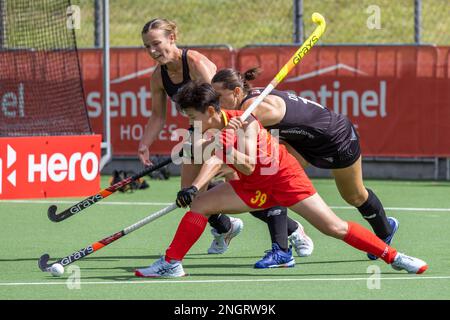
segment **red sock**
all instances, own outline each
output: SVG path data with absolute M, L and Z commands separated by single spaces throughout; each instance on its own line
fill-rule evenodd
M 358 249 L 363 251 L 374 255 L 384 260 L 388 264 L 392 263 L 397 253 L 396 249 L 392 248 L 384 242 L 373 233 L 367 229 L 360 225 L 354 222 L 348 222 L 348 232 L 343 240 L 348 244 Z
M 190 249 L 199 238 L 203 232 L 206 226 L 208 219 L 204 216 L 200 214 L 188 211 L 181 220 L 178 227 L 175 235 L 172 242 L 166 251 L 165 259 L 168 263 L 171 260 L 179 260 L 181 261 Z

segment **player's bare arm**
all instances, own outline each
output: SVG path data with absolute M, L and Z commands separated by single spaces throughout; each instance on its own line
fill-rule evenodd
M 158 66 L 152 76 L 151 83 L 150 81 L 152 96 L 152 114 L 149 119 L 139 145 L 138 154 L 140 161 L 145 165 L 151 165 L 149 158 L 149 148 L 157 138 L 158 134 L 163 128 L 166 116 L 166 104 L 167 102 L 166 93 L 163 87 L 160 72 L 160 67 Z
M 216 175 L 221 169 L 223 164 L 223 161 L 217 157 L 216 156 L 212 156 L 212 157 L 205 161 L 201 168 L 201 169 L 198 175 L 194 180 L 192 184 L 194 186 L 199 190 L 207 185 Z
M 206 57 L 198 52 L 193 50 L 188 50 L 188 62 L 190 73 L 191 78 L 194 80 L 210 83 L 212 78 L 216 72 L 217 68 L 213 62 L 212 62 Z
M 244 133 L 243 135 L 238 135 L 238 149 L 234 148 L 231 148 L 230 153 L 227 157 L 232 162 L 234 167 L 240 172 L 245 175 L 249 175 L 253 173 L 256 164 L 257 150 L 257 139 L 259 131 L 259 126 L 253 117 L 250 117 L 243 123 L 240 118 L 231 118 L 229 123 L 225 129 L 232 129 L 237 130 L 242 129 Z M 239 146 L 244 146 L 244 148 L 240 148 Z
M 286 111 L 286 107 L 284 101 L 279 97 L 270 95 L 265 98 L 253 112 L 256 118 L 260 121 L 263 126 L 270 126 L 278 124 L 282 120 L 284 116 Z M 245 101 L 242 107 L 244 111 L 250 106 L 257 97 L 253 97 Z

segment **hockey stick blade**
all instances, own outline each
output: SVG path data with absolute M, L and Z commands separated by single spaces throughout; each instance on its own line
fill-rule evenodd
M 54 222 L 59 222 L 64 220 L 78 213 L 110 195 L 115 192 L 120 188 L 142 177 L 171 163 L 172 163 L 172 159 L 169 158 L 157 164 L 147 168 L 142 171 L 115 184 L 103 190 L 98 193 L 83 200 L 79 202 L 67 209 L 58 214 L 56 205 L 51 205 L 48 209 L 47 214 L 49 219 Z
M 132 225 L 127 227 L 122 230 L 111 235 L 87 246 L 86 247 L 74 252 L 69 255 L 49 264 L 49 254 L 45 254 L 41 256 L 38 262 L 38 267 L 44 272 L 49 271 L 49 268 L 56 263 L 60 264 L 64 267 L 89 255 L 105 247 L 118 240 L 124 236 L 130 233 L 135 231 L 153 221 L 169 213 L 178 208 L 176 204 L 172 203 L 171 205 L 160 210 L 140 220 Z
M 58 215 L 56 214 L 57 208 L 57 206 L 55 205 L 51 205 L 48 209 L 48 213 L 47 211 L 48 217 L 49 219 L 54 222 L 58 222 L 61 221 L 61 216 L 62 216 L 64 212 Z
M 50 258 L 51 257 L 47 254 L 45 254 L 41 256 L 38 261 L 38 265 L 41 270 L 41 271 L 45 272 L 49 271 L 48 270 L 51 266 L 48 262 Z

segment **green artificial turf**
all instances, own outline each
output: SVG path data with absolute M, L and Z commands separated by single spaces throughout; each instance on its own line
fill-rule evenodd
M 178 209 L 73 264 L 79 268 L 80 289 L 73 289 L 77 269 L 66 268 L 66 273 L 58 279 L 38 269 L 37 259 L 46 252 L 54 259 L 66 256 L 132 224 L 172 202 L 179 187 L 179 177 L 166 181 L 149 181 L 150 188 L 129 194 L 117 193 L 63 222 L 55 223 L 48 220 L 46 212 L 49 205 L 56 201 L 60 211 L 81 199 L 38 200 L 26 202 L 0 201 L 0 216 L 3 228 L 0 244 L 0 299 L 176 299 L 185 300 L 210 299 L 450 299 L 450 278 L 448 249 L 450 217 L 450 184 L 433 182 L 366 181 L 366 185 L 375 191 L 384 204 L 388 215 L 395 216 L 400 222 L 400 227 L 392 245 L 400 251 L 423 259 L 429 263 L 429 271 L 419 276 L 396 271 L 381 261 L 369 261 L 364 253 L 347 246 L 344 242 L 324 236 L 292 211 L 290 217 L 300 221 L 314 241 L 315 250 L 312 256 L 305 258 L 296 257 L 296 266 L 292 268 L 263 270 L 254 269 L 253 264 L 271 247 L 267 226 L 247 213 L 238 216 L 245 222 L 243 232 L 232 241 L 228 251 L 221 255 L 207 255 L 206 251 L 212 239 L 209 226 L 182 263 L 188 277 L 167 280 L 135 278 L 134 268 L 147 266 L 164 253 L 171 240 L 184 210 Z M 356 210 L 348 207 L 339 196 L 332 180 L 315 178 L 314 184 L 324 199 L 342 219 L 357 221 L 368 226 Z M 380 270 L 381 281 L 377 282 L 372 270 Z M 102 177 L 102 186 L 106 185 L 108 177 Z

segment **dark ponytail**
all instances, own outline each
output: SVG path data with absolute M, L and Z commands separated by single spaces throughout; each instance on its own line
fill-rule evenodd
M 244 92 L 246 94 L 251 90 L 251 86 L 249 81 L 255 80 L 260 73 L 261 73 L 261 69 L 257 66 L 246 71 L 242 74 L 235 70 L 230 68 L 221 70 L 216 73 L 212 79 L 211 83 L 223 83 L 223 88 L 230 90 L 234 90 L 236 87 L 240 87 Z
M 261 73 L 261 69 L 259 67 L 256 67 L 249 69 L 243 73 L 243 88 L 245 93 L 247 93 L 251 90 L 251 86 L 249 83 L 249 81 L 255 80 L 260 73 Z

